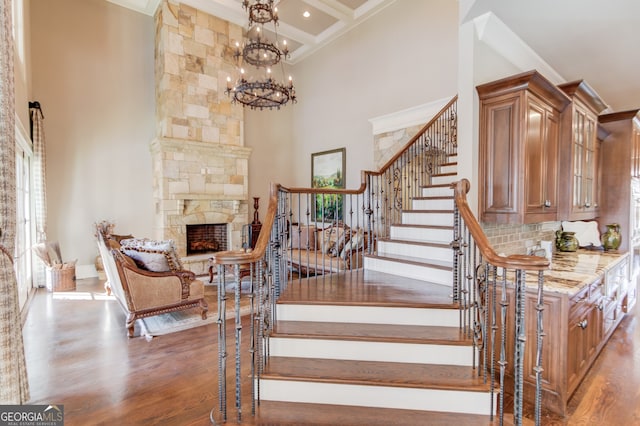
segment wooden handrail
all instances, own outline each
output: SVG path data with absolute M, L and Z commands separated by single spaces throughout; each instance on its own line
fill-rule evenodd
M 280 189 L 280 184 L 271 183 L 270 190 L 269 202 L 266 214 L 257 240 L 253 251 L 237 250 L 217 252 L 212 255 L 213 262 L 217 264 L 227 265 L 238 264 L 247 264 L 255 262 L 263 258 L 266 252 L 269 242 L 278 207 L 278 193 Z
M 516 255 L 502 256 L 496 253 L 490 244 L 486 236 L 469 207 L 466 195 L 470 188 L 470 183 L 466 178 L 459 181 L 452 183 L 451 187 L 455 193 L 455 201 L 460 215 L 463 219 L 484 259 L 489 263 L 495 266 L 511 269 L 532 270 L 545 270 L 549 268 L 550 263 L 547 259 L 543 257 L 524 255 Z
M 407 149 L 413 145 L 422 134 L 426 132 L 428 128 L 432 126 L 444 113 L 446 111 L 457 101 L 459 95 L 455 95 L 426 125 L 419 131 L 416 134 L 401 150 L 383 165 L 379 172 L 369 172 L 375 174 L 381 174 L 388 170 L 393 164 Z

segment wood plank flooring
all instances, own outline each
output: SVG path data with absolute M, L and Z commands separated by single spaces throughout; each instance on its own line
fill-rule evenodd
M 217 411 L 218 395 L 217 326 L 213 324 L 147 340 L 141 337 L 128 339 L 124 326 L 125 317 L 116 301 L 106 297 L 99 280 L 79 280 L 76 291 L 59 296 L 39 290 L 31 303 L 24 328 L 25 350 L 33 404 L 65 404 L 65 425 L 110 424 L 135 425 L 209 425 L 209 411 L 216 406 L 216 421 L 221 420 Z M 548 414 L 543 417 L 543 425 L 640 425 L 640 327 L 635 312 L 623 320 L 570 402 L 566 419 Z M 242 406 L 242 424 L 299 425 L 307 424 L 340 425 L 456 425 L 478 424 L 476 419 L 402 410 L 370 409 L 307 404 L 296 407 L 281 403 L 262 403 L 256 417 L 251 416 L 250 400 L 245 396 Z M 229 424 L 236 424 L 236 411 L 233 405 L 233 321 L 228 321 L 227 328 L 229 359 L 228 374 Z M 250 386 L 248 357 L 243 357 L 243 393 L 249 396 Z M 243 353 L 248 353 L 249 321 L 243 320 Z M 530 424 L 533 417 L 531 410 L 525 410 L 526 424 Z M 210 314 L 214 315 L 215 303 L 210 302 Z

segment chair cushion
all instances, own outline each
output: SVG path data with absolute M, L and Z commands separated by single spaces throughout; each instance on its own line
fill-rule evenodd
M 315 226 L 297 225 L 293 225 L 291 228 L 291 233 L 290 248 L 293 249 L 311 250 L 315 250 L 317 245 L 316 240 L 316 232 L 317 228 Z
M 341 259 L 346 259 L 349 255 L 350 252 L 363 249 L 365 244 L 365 237 L 364 233 L 362 229 L 358 229 L 356 232 L 352 232 L 351 238 L 345 244 L 340 254 Z
M 322 233 L 321 247 L 320 248 L 322 253 L 337 257 L 341 253 L 344 246 L 351 236 L 350 228 L 346 225 L 338 223 L 323 230 Z
M 177 254 L 174 241 L 170 240 L 158 241 L 144 238 L 122 239 L 120 251 L 124 254 L 132 258 L 140 268 L 155 272 L 177 271 L 184 269 Z

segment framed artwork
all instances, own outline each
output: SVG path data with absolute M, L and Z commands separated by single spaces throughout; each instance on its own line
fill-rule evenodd
M 311 157 L 311 172 L 312 188 L 332 188 L 343 189 L 345 185 L 346 148 L 341 148 L 333 150 L 313 153 Z M 343 216 L 343 199 L 342 195 L 334 194 L 318 194 L 315 196 L 314 217 L 316 221 L 329 221 L 342 220 Z

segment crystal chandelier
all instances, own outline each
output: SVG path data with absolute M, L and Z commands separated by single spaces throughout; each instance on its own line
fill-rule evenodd
M 285 40 L 282 49 L 279 48 L 277 31 L 278 21 L 277 8 L 274 8 L 274 0 L 257 0 L 251 4 L 249 0 L 243 0 L 243 7 L 249 13 L 249 29 L 247 33 L 247 39 L 242 46 L 240 42 L 236 42 L 234 55 L 238 63 L 240 75 L 235 84 L 231 82 L 231 77 L 227 77 L 227 85 L 226 94 L 232 98 L 232 102 L 238 102 L 253 109 L 279 108 L 289 102 L 296 103 L 296 96 L 291 76 L 289 76 L 287 84 L 283 81 L 277 81 L 271 68 L 279 64 L 281 73 L 284 77 L 284 67 L 282 60 L 288 57 L 289 53 Z M 275 38 L 275 43 L 270 42 L 264 34 L 264 23 L 273 22 Z M 251 77 L 244 67 L 245 63 L 257 68 Z

